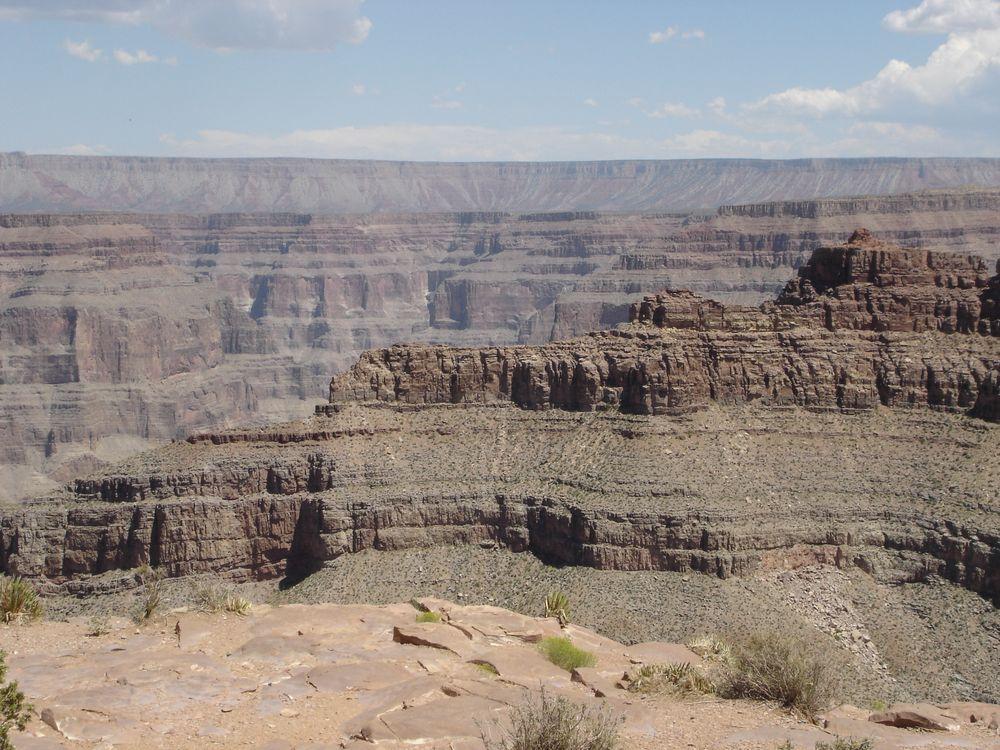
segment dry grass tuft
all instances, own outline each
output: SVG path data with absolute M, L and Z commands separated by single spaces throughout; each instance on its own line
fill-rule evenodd
M 597 709 L 579 705 L 561 697 L 551 698 L 543 690 L 538 698 L 514 709 L 510 728 L 495 726 L 493 734 L 499 734 L 498 739 L 483 731 L 482 738 L 487 750 L 616 750 L 619 746 L 619 736 L 622 720 L 605 709 Z

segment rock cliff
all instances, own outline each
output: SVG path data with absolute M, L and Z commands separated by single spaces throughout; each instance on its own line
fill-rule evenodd
M 979 190 L 722 209 L 715 215 L 540 213 L 395 214 L 327 216 L 294 213 L 186 215 L 138 214 L 0 215 L 0 495 L 11 499 L 195 430 L 302 416 L 325 394 L 330 375 L 351 365 L 362 351 L 402 341 L 500 347 L 567 339 L 627 321 L 632 301 L 665 288 L 682 288 L 728 303 L 758 303 L 777 294 L 817 247 L 845 241 L 856 226 L 866 224 L 884 241 L 906 244 L 917 252 L 946 250 L 985 257 L 989 267 L 1000 255 L 1000 191 Z M 944 284 L 920 303 L 925 307 L 950 293 Z M 892 292 L 868 285 L 874 303 Z M 859 314 L 843 307 L 844 328 Z M 956 309 L 953 324 L 968 313 Z
M 306 575 L 327 560 L 352 552 L 454 544 L 498 544 L 560 563 L 623 570 L 692 570 L 725 577 L 819 561 L 862 568 L 882 580 L 915 581 L 937 574 L 990 597 L 1000 596 L 1000 530 L 997 526 L 997 379 L 1000 372 L 1000 338 L 978 323 L 963 327 L 928 322 L 926 309 L 913 312 L 920 325 L 883 330 L 874 311 L 865 325 L 845 328 L 810 311 L 825 302 L 795 298 L 735 311 L 692 295 L 663 293 L 634 306 L 628 326 L 550 345 L 467 349 L 413 345 L 371 352 L 330 384 L 330 404 L 305 423 L 200 435 L 75 482 L 65 493 L 38 499 L 0 516 L 0 567 L 79 591 L 103 585 L 94 575 L 150 563 L 174 575 L 211 571 L 237 578 Z M 894 248 L 859 234 L 846 246 L 817 251 L 795 283 L 833 301 L 840 289 L 903 279 L 915 300 L 949 277 L 973 280 L 953 288 L 992 296 L 997 280 L 982 278 L 979 260 Z M 936 317 L 950 322 L 952 309 L 944 304 Z

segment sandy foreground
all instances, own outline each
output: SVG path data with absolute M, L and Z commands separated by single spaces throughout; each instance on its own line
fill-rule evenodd
M 120 748 L 408 748 L 482 750 L 482 734 L 495 735 L 513 706 L 521 705 L 544 687 L 547 693 L 610 711 L 624 719 L 622 747 L 649 750 L 664 748 L 774 749 L 787 740 L 800 749 L 834 739 L 834 733 L 797 719 L 775 706 L 747 701 L 638 696 L 614 684 L 637 663 L 698 662 L 698 657 L 679 644 L 651 643 L 627 647 L 576 625 L 561 628 L 554 619 L 533 618 L 490 606 L 463 606 L 426 598 L 422 604 L 442 614 L 442 623 L 418 623 L 414 606 L 309 605 L 257 606 L 246 616 L 175 611 L 138 626 L 123 617 L 110 619 L 101 635 L 86 618 L 0 628 L 0 647 L 7 652 L 11 672 L 38 712 L 27 731 L 14 737 L 18 749 L 115 747 Z M 963 723 L 959 731 L 929 733 L 888 727 L 844 716 L 830 730 L 874 737 L 877 748 L 1000 748 L 1000 738 L 983 724 Z M 547 661 L 536 644 L 542 637 L 563 635 L 597 656 L 597 666 L 570 674 Z

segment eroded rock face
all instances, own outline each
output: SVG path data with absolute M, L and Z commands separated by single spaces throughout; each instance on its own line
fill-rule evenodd
M 731 208 L 712 215 L 649 214 L 607 215 L 589 211 L 321 216 L 297 213 L 189 215 L 136 214 L 0 215 L 0 454 L 0 498 L 15 498 L 195 430 L 299 417 L 325 395 L 330 375 L 352 365 L 362 351 L 400 341 L 502 346 L 563 340 L 628 321 L 630 304 L 641 295 L 679 287 L 726 302 L 728 318 L 738 313 L 731 303 L 758 303 L 775 295 L 816 247 L 842 241 L 860 224 L 869 224 L 880 238 L 921 249 L 951 249 L 1000 258 L 1000 192 L 981 190 Z M 965 325 L 970 313 L 957 310 L 949 317 L 954 328 Z M 854 326 L 858 310 L 847 307 L 843 325 Z M 942 287 L 921 303 L 926 307 L 947 291 Z
M 987 277 L 983 259 L 909 250 L 878 243 L 863 229 L 843 247 L 820 248 L 775 302 L 758 308 L 728 308 L 687 292 L 662 293 L 631 306 L 631 326 L 545 346 L 478 349 L 402 346 L 365 353 L 350 371 L 330 381 L 330 403 L 361 400 L 415 404 L 512 402 L 529 410 L 554 408 L 587 411 L 610 408 L 638 414 L 679 414 L 706 407 L 710 403 L 758 402 L 766 405 L 851 410 L 890 406 L 925 406 L 969 411 L 989 419 L 994 411 L 995 372 L 1000 360 L 1000 342 L 993 334 L 997 323 L 990 297 L 997 281 Z
M 636 306 L 630 326 L 548 346 L 474 349 L 404 345 L 366 354 L 349 372 L 332 380 L 329 406 L 305 423 L 197 436 L 126 464 L 113 473 L 76 481 L 70 493 L 29 504 L 0 518 L 0 564 L 6 571 L 86 588 L 86 576 L 150 563 L 174 575 L 212 571 L 243 578 L 306 574 L 328 559 L 366 549 L 401 549 L 447 544 L 498 544 L 560 563 L 628 570 L 694 570 L 722 576 L 745 575 L 766 566 L 821 562 L 857 566 L 889 580 L 918 580 L 935 573 L 992 597 L 1000 593 L 1000 538 L 995 511 L 997 425 L 952 414 L 963 411 L 990 421 L 995 416 L 1000 339 L 973 328 L 946 334 L 936 325 L 920 332 L 830 328 L 789 302 L 730 311 L 687 294 L 664 294 Z M 879 267 L 913 269 L 910 251 L 881 247 Z M 910 274 L 914 297 L 931 283 L 923 272 Z M 741 446 L 731 455 L 724 445 L 736 434 Z M 662 414 L 687 415 L 685 420 L 655 419 Z M 687 442 L 692 423 L 700 440 Z M 853 271 L 841 286 L 858 283 Z M 742 436 L 756 448 L 749 457 Z

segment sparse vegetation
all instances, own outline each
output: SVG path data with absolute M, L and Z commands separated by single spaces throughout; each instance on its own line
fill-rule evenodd
M 10 738 L 11 731 L 15 729 L 20 730 L 25 730 L 33 710 L 15 681 L 6 682 L 7 673 L 6 654 L 0 649 L 0 750 L 14 750 L 14 746 Z
M 708 661 L 714 661 L 726 663 L 730 660 L 732 653 L 731 644 L 727 641 L 715 635 L 704 635 L 694 639 L 687 644 L 692 651 Z
M 869 739 L 864 739 L 846 738 L 838 737 L 832 743 L 820 742 L 816 744 L 815 750 L 873 750 L 873 742 Z
M 148 566 L 143 566 L 137 574 L 140 585 L 139 601 L 134 614 L 134 619 L 139 623 L 148 621 L 156 614 L 162 603 L 162 575 L 159 571 L 152 569 Z
M 481 671 L 489 675 L 494 676 L 498 676 L 498 672 L 496 668 L 491 664 L 487 662 L 473 662 L 474 666 Z
M 545 600 L 544 607 L 545 617 L 556 617 L 562 625 L 568 624 L 570 617 L 570 607 L 568 597 L 560 591 L 555 591 L 548 594 Z
M 667 693 L 682 697 L 711 694 L 715 689 L 714 683 L 703 673 L 689 664 L 656 664 L 642 666 L 630 675 L 628 686 L 630 692 L 646 694 Z
M 225 589 L 213 584 L 205 584 L 195 588 L 193 594 L 196 605 L 199 610 L 212 613 L 221 612 L 227 612 L 242 616 L 248 614 L 252 606 L 250 601 L 244 597 L 240 596 L 230 589 Z
M 754 636 L 732 643 L 730 658 L 722 667 L 716 691 L 723 697 L 773 700 L 807 718 L 811 718 L 832 702 L 836 692 L 836 682 L 832 671 L 825 660 L 809 651 L 805 644 L 795 639 L 772 634 Z
M 30 583 L 17 576 L 12 577 L 0 576 L 0 620 L 4 623 L 10 623 L 21 620 L 31 620 L 39 618 L 42 613 L 42 606 L 36 591 Z
M 240 617 L 246 616 L 249 612 L 251 608 L 251 602 L 247 599 L 234 593 L 231 593 L 226 596 L 224 604 L 224 610 Z
M 427 611 L 416 614 L 416 621 L 419 623 L 437 623 L 441 622 L 442 618 L 440 613 L 432 611 Z
M 515 709 L 512 715 L 510 729 L 494 725 L 493 732 L 482 732 L 482 738 L 488 750 L 614 750 L 619 747 L 619 735 L 622 719 L 604 709 L 600 710 L 579 705 L 561 697 L 552 698 L 543 690 L 538 698 Z
M 539 647 L 543 654 L 554 664 L 568 671 L 581 667 L 590 667 L 596 665 L 596 657 L 591 653 L 579 648 L 572 643 L 569 638 L 561 637 L 547 637 L 540 642 Z
M 87 635 L 94 637 L 98 637 L 110 633 L 110 623 L 107 615 L 101 614 L 92 616 L 88 622 Z
M 880 712 L 885 711 L 888 707 L 887 702 L 881 699 L 874 699 L 871 703 L 871 707 L 873 711 Z

